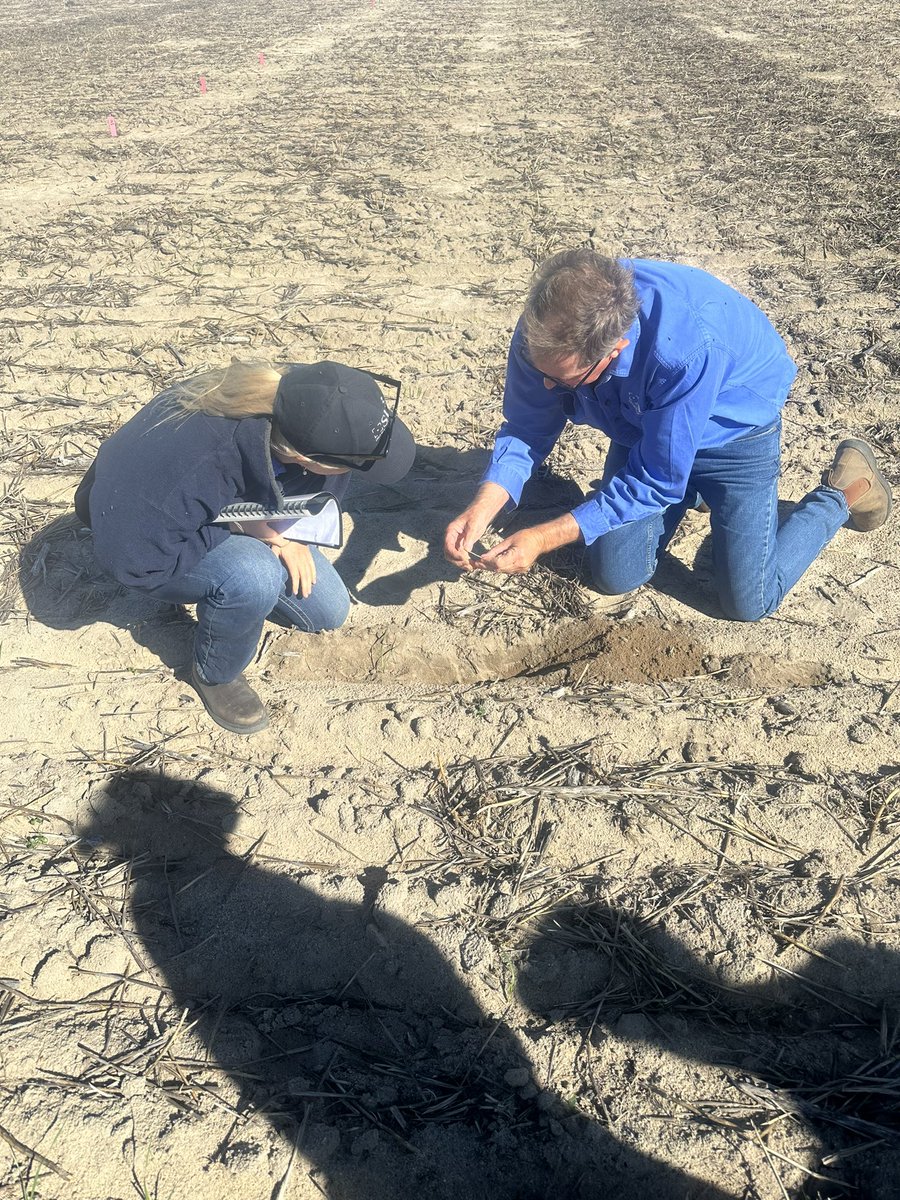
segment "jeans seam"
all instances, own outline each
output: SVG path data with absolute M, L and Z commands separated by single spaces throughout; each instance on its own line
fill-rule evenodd
M 200 660 L 199 667 L 199 671 L 201 678 L 205 678 L 207 665 L 213 638 L 212 622 L 208 619 L 205 623 L 206 627 L 203 638 L 199 639 L 203 644 L 201 649 L 203 653 L 196 655 Z M 209 602 L 207 597 L 207 604 Z
M 308 616 L 299 606 L 295 606 L 289 596 L 284 594 L 277 599 L 273 612 L 283 605 L 291 612 L 293 623 L 305 633 L 312 633 L 316 631 L 313 623 Z M 303 623 L 302 625 L 296 620 L 296 616 L 302 618 Z
M 654 542 L 658 542 L 659 538 L 654 528 L 656 522 L 651 519 L 647 524 L 647 529 L 645 563 L 645 573 L 648 580 L 655 571 L 655 564 L 653 550 Z
M 781 422 L 780 418 L 768 427 L 760 429 L 756 429 L 752 432 L 739 438 L 733 439 L 731 443 L 724 443 L 725 447 L 730 444 L 735 445 L 739 443 L 744 444 L 750 443 L 766 436 L 770 436 L 774 431 L 780 427 Z
M 777 513 L 778 496 L 777 481 L 776 486 L 769 489 L 769 501 L 767 514 L 766 535 L 764 549 L 764 560 L 767 565 L 770 560 L 770 550 L 773 527 L 777 538 L 777 520 L 773 522 L 772 506 L 773 502 Z M 767 571 L 760 571 L 760 586 L 758 611 L 760 615 L 769 615 L 764 591 L 767 575 Z M 775 570 L 771 573 L 773 583 L 778 579 L 780 571 L 776 555 Z

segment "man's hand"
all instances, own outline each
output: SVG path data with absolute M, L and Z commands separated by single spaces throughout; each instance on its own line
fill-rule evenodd
M 494 483 L 483 483 L 471 505 L 448 525 L 445 536 L 444 547 L 445 558 L 453 565 L 464 571 L 470 571 L 474 568 L 469 552 L 510 497 L 506 490 Z
M 308 546 L 302 543 L 285 539 L 282 543 L 269 543 L 273 551 L 283 562 L 289 574 L 292 593 L 301 595 L 304 599 L 308 598 L 316 581 L 316 570 L 315 561 Z
M 445 558 L 453 565 L 464 571 L 469 571 L 473 569 L 472 559 L 468 553 L 484 532 L 490 521 L 467 509 L 448 525 L 445 536 L 444 549 Z
M 566 514 L 547 523 L 518 531 L 482 555 L 473 565 L 478 568 L 502 573 L 515 574 L 527 572 L 539 556 L 559 547 L 579 541 L 580 529 L 572 514 Z
M 482 555 L 474 565 L 478 568 L 501 573 L 514 574 L 527 572 L 541 554 L 545 552 L 543 541 L 537 528 L 529 528 L 515 533 Z

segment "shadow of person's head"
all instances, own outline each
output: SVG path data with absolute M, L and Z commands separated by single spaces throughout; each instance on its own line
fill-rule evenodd
M 897 1072 L 896 1043 L 900 1021 L 900 952 L 892 947 L 835 937 L 801 969 L 773 968 L 767 980 L 742 985 L 721 982 L 698 940 L 692 945 L 667 931 L 662 924 L 601 902 L 562 906 L 543 920 L 530 939 L 517 990 L 524 1005 L 550 1025 L 572 1021 L 588 1039 L 619 1038 L 678 1056 L 690 1063 L 704 1062 L 741 1078 L 762 1097 L 773 1088 L 787 1094 L 798 1118 L 840 1139 L 849 1135 L 879 1139 L 900 1125 L 900 1104 L 894 1083 Z M 881 1185 L 897 1168 L 896 1156 L 887 1143 L 881 1162 L 870 1156 L 860 1181 L 867 1196 L 892 1198 L 895 1192 Z
M 103 781 L 89 791 L 79 807 L 77 827 L 84 849 L 98 851 L 119 859 L 138 859 L 175 869 L 188 862 L 203 869 L 235 855 L 229 841 L 240 821 L 240 807 L 234 796 L 199 779 L 179 779 L 157 771 L 126 770 Z
M 242 832 L 243 808 L 232 796 L 203 782 L 176 779 L 150 772 L 124 772 L 87 796 L 78 826 L 84 844 L 118 857 L 140 859 L 134 873 L 139 925 L 155 946 L 167 945 L 177 956 L 195 940 L 206 944 L 180 960 L 170 973 L 170 983 L 187 998 L 216 996 L 231 1005 L 256 993 L 336 997 L 362 1004 L 401 1005 L 422 1011 L 443 1007 L 463 1020 L 476 1020 L 478 1012 L 466 987 L 429 941 L 402 920 L 376 908 L 377 892 L 390 881 L 374 864 L 347 877 L 335 864 L 298 862 L 266 865 L 267 850 Z
M 742 1027 L 751 1016 L 764 1018 L 770 1030 L 782 1024 L 795 1029 L 831 1028 L 841 1012 L 864 1023 L 876 1019 L 884 1004 L 900 1007 L 900 952 L 887 946 L 834 937 L 823 952 L 810 956 L 802 970 L 792 970 L 774 961 L 764 982 L 723 983 L 706 955 L 673 934 L 660 922 L 600 901 L 564 906 L 552 912 L 535 929 L 528 944 L 519 991 L 525 1005 L 550 1020 L 563 1016 L 587 1017 L 602 1026 L 629 1012 L 686 1013 L 698 1022 L 740 1020 Z

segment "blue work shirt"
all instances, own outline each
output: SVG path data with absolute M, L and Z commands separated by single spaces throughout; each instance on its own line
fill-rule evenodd
M 568 421 L 594 427 L 630 450 L 625 467 L 572 512 L 586 544 L 619 526 L 651 515 L 684 499 L 697 450 L 719 446 L 776 420 L 797 371 L 784 343 L 764 313 L 747 298 L 699 268 L 647 260 L 621 260 L 632 269 L 641 309 L 632 327 L 622 336 L 630 341 L 597 382 L 573 389 L 558 385 L 548 390 L 542 374 L 526 358 L 523 324 L 518 324 L 510 346 L 503 408 L 504 418 L 484 480 L 499 484 L 517 504 L 523 487 L 535 468 L 547 457 Z

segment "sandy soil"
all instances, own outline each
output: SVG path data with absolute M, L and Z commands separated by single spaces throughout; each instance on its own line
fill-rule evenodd
M 848 431 L 870 437 L 899 484 L 896 221 L 897 14 L 884 0 L 789 9 L 770 0 L 647 3 L 357 0 L 347 4 L 13 0 L 2 13 L 0 256 L 3 768 L 0 954 L 0 1196 L 22 1198 L 393 1198 L 684 1197 L 896 1200 L 900 1193 L 900 836 L 898 523 L 867 537 L 843 530 L 773 620 L 749 628 L 720 620 L 710 590 L 706 517 L 690 514 L 653 588 L 601 601 L 554 573 L 503 582 L 455 578 L 436 549 L 444 523 L 469 499 L 497 421 L 506 346 L 534 263 L 572 243 L 699 264 L 747 291 L 784 331 L 801 370 L 786 410 L 784 502 L 800 498 Z M 123 594 L 93 566 L 89 538 L 71 520 L 71 492 L 100 441 L 169 379 L 221 363 L 235 353 L 306 362 L 327 356 L 399 375 L 421 451 L 412 475 L 394 488 L 356 490 L 339 568 L 358 599 L 346 630 L 312 639 L 271 627 L 250 673 L 275 717 L 268 732 L 243 741 L 211 726 L 184 679 L 191 617 Z M 601 441 L 584 430 L 567 434 L 525 502 L 526 519 L 567 506 L 599 475 Z

